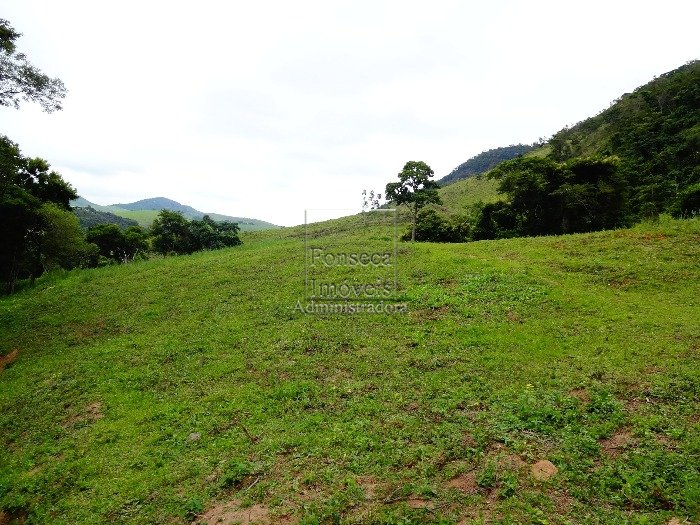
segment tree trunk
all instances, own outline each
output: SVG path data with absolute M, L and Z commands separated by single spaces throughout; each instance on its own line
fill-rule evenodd
M 414 206 L 413 214 L 412 231 L 411 242 L 415 242 L 416 238 L 416 234 L 417 214 L 418 210 L 417 205 L 416 203 Z

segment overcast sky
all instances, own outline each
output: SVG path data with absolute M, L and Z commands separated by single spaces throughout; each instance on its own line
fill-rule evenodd
M 88 199 L 102 205 L 164 195 L 203 211 L 257 218 L 288 226 L 303 222 L 304 208 L 358 208 L 363 188 L 382 190 L 408 160 L 425 160 L 440 178 L 473 155 L 493 147 L 532 142 L 607 108 L 612 100 L 659 75 L 700 56 L 700 1 L 619 2 L 605 1 L 570 2 L 342 1 L 173 2 L 139 1 L 121 2 L 4 0 L 0 13 L 22 34 L 17 47 L 47 74 L 61 78 L 68 89 L 63 111 L 45 115 L 37 105 L 23 104 L 20 110 L 0 107 L 0 131 L 19 144 L 25 156 L 42 156 Z

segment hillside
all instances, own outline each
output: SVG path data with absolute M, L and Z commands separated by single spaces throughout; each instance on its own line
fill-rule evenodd
M 700 421 L 699 316 L 696 282 L 700 282 L 700 220 L 663 220 L 659 223 L 601 233 L 455 244 L 399 244 L 397 267 L 399 292 L 409 312 L 390 315 L 301 314 L 294 306 L 304 295 L 304 234 L 302 228 L 246 233 L 243 247 L 43 277 L 33 289 L 0 299 L 0 355 L 14 352 L 2 361 L 0 376 L 0 507 L 7 518 L 52 524 L 245 522 L 252 515 L 266 523 L 654 523 L 700 519 Z M 377 213 L 311 225 L 308 234 L 315 243 L 350 251 L 391 243 L 393 223 Z
M 202 213 L 190 206 L 181 204 L 173 200 L 162 197 L 157 197 L 140 200 L 130 203 L 121 203 L 112 205 L 115 207 L 131 211 L 158 210 L 165 209 L 182 213 L 185 217 L 200 219 L 203 215 Z
M 180 212 L 189 219 L 200 219 L 205 215 L 209 215 L 213 220 L 234 222 L 238 223 L 242 231 L 250 231 L 274 228 L 279 227 L 269 222 L 256 219 L 229 216 L 221 214 L 200 212 L 194 208 L 163 197 L 145 199 L 131 203 L 123 203 L 104 206 L 95 204 L 84 198 L 80 197 L 70 203 L 74 207 L 91 207 L 96 210 L 110 213 L 136 222 L 143 227 L 149 227 L 155 219 L 161 209 Z
M 73 207 L 73 213 L 78 217 L 81 227 L 86 228 L 102 224 L 115 224 L 124 229 L 129 227 L 138 225 L 138 222 L 104 211 L 99 211 L 89 206 L 87 207 Z
M 580 156 L 601 155 L 614 155 L 621 158 L 623 172 L 630 183 L 632 209 L 642 216 L 669 210 L 678 192 L 700 182 L 700 61 L 696 60 L 661 76 L 629 93 L 623 95 L 609 107 L 595 116 L 557 133 L 549 141 L 554 159 L 560 161 Z
M 531 145 L 518 144 L 505 147 L 494 148 L 483 152 L 469 159 L 465 162 L 461 164 L 450 173 L 437 181 L 439 185 L 444 186 L 448 185 L 463 179 L 485 173 L 501 162 L 512 159 L 525 154 L 535 149 L 537 146 Z
M 469 207 L 478 202 L 490 203 L 501 199 L 497 191 L 498 182 L 485 177 L 475 176 L 460 180 L 446 186 L 441 187 L 438 192 L 442 202 L 441 208 L 450 213 L 465 213 Z

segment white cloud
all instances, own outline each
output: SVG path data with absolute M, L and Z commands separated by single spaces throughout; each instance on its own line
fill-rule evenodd
M 425 160 L 441 176 L 483 149 L 519 142 L 531 142 L 605 108 L 615 97 L 699 55 L 696 26 L 700 9 L 695 2 L 588 2 L 580 5 L 557 2 L 491 2 L 483 6 L 467 2 L 302 1 L 298 2 L 122 2 L 115 4 L 80 1 L 9 0 L 2 14 L 23 34 L 18 47 L 48 74 L 60 77 L 70 89 L 63 112 L 47 115 L 26 104 L 18 111 L 1 107 L 2 132 L 20 144 L 25 154 L 45 157 L 88 198 L 102 204 L 163 195 L 206 211 L 258 218 L 284 224 L 301 223 L 305 207 L 359 208 L 362 188 L 383 189 L 407 160 Z

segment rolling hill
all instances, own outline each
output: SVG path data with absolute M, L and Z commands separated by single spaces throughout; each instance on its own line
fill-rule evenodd
M 243 247 L 46 276 L 32 289 L 0 299 L 0 347 L 3 355 L 0 388 L 0 517 L 35 523 L 235 523 L 254 516 L 263 523 L 481 523 L 657 523 L 700 518 L 698 458 L 700 401 L 698 355 L 700 305 L 694 284 L 700 280 L 700 220 L 663 220 L 626 230 L 564 236 L 453 244 L 400 244 L 397 253 L 398 298 L 408 306 L 403 314 L 304 314 L 295 305 L 304 299 L 304 228 L 244 233 Z M 330 250 L 355 251 L 391 242 L 392 222 L 372 222 L 373 213 L 311 225 L 306 234 Z
M 145 199 L 131 203 L 123 203 L 104 206 L 95 204 L 84 198 L 80 197 L 70 203 L 74 207 L 91 207 L 96 210 L 106 212 L 135 221 L 143 227 L 149 227 L 161 209 L 180 212 L 189 219 L 201 219 L 205 214 L 217 221 L 228 221 L 238 223 L 242 231 L 249 231 L 274 228 L 279 227 L 269 222 L 256 219 L 229 216 L 215 213 L 203 213 L 190 206 L 181 204 L 173 200 L 162 197 Z

